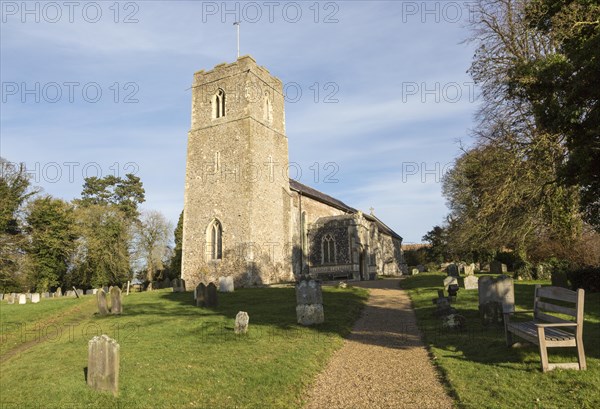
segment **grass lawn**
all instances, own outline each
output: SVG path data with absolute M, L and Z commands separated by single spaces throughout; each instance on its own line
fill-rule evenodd
M 238 289 L 233 293 L 219 294 L 219 307 L 214 309 L 197 308 L 193 305 L 191 292 L 177 293 L 161 290 L 123 296 L 123 315 L 102 317 L 95 315 L 95 297 L 89 296 L 79 299 L 42 300 L 39 304 L 16 305 L 0 304 L 2 327 L 0 350 L 0 408 L 7 408 L 196 408 L 297 408 L 302 406 L 301 393 L 323 367 L 331 353 L 342 345 L 342 337 L 347 335 L 365 303 L 368 295 L 367 291 L 359 288 L 343 289 L 324 287 L 323 292 L 326 323 L 309 328 L 297 325 L 295 313 L 295 290 L 291 288 Z M 87 344 L 89 339 L 102 333 L 116 339 L 121 347 L 120 393 L 118 397 L 92 390 L 85 384 L 84 369 L 87 365 Z M 249 334 L 236 336 L 233 331 L 235 314 L 240 310 L 248 312 L 250 317 Z
M 538 346 L 528 345 L 522 348 L 506 348 L 503 327 L 494 326 L 484 327 L 480 322 L 478 314 L 478 296 L 476 290 L 466 291 L 462 286 L 462 277 L 459 281 L 461 288 L 454 306 L 467 320 L 467 329 L 459 332 L 443 329 L 434 314 L 435 307 L 431 300 L 437 297 L 437 290 L 443 287 L 443 280 L 446 275 L 441 273 L 425 273 L 402 280 L 400 285 L 408 291 L 413 302 L 419 324 L 436 365 L 446 379 L 448 388 L 457 401 L 457 406 L 463 408 L 600 408 L 600 294 L 586 294 L 585 307 L 584 342 L 588 371 L 558 370 L 545 373 L 541 372 Z M 533 305 L 534 284 L 550 285 L 550 282 L 515 281 L 515 300 L 517 310 L 531 310 Z M 549 362 L 576 362 L 575 348 L 549 348 Z

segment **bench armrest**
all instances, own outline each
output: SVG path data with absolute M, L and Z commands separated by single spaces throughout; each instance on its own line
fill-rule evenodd
M 575 327 L 579 325 L 580 324 L 574 323 L 535 323 L 533 324 L 537 326 L 535 327 Z

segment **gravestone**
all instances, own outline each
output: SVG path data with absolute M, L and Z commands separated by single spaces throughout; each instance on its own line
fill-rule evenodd
M 504 264 L 498 261 L 492 261 L 490 264 L 490 273 L 493 274 L 503 274 L 507 272 L 507 268 L 506 264 Z
M 503 323 L 503 312 L 514 312 L 514 284 L 513 279 L 505 275 L 494 278 L 488 276 L 480 277 L 478 281 L 478 292 L 480 316 L 484 324 L 499 323 Z
M 200 307 L 204 307 L 206 304 L 206 296 L 207 288 L 205 284 L 201 283 L 196 287 L 195 292 L 195 296 L 196 306 Z
M 224 277 L 220 277 L 219 280 L 219 291 L 222 292 L 233 292 L 234 290 L 234 284 L 233 277 L 231 276 L 228 276 Z
M 464 286 L 465 290 L 474 290 L 478 289 L 478 282 L 479 278 L 473 275 L 469 275 L 464 278 Z
M 171 286 L 171 282 L 169 278 L 167 277 L 163 280 L 162 284 L 162 288 L 170 288 Z
M 309 325 L 318 324 L 324 322 L 324 315 L 321 285 L 320 282 L 305 276 L 304 275 L 296 285 L 296 295 L 297 305 L 296 310 L 298 323 L 302 325 Z
M 179 278 L 175 278 L 174 280 L 173 278 L 172 284 L 173 292 L 185 292 L 185 280 Z
M 26 300 L 27 300 L 26 294 L 19 294 L 18 297 L 18 303 L 21 304 L 26 304 Z
M 459 314 L 453 313 L 444 317 L 442 321 L 442 327 L 450 329 L 459 330 L 466 328 L 466 318 Z
M 94 294 L 93 290 L 89 289 L 85 291 L 85 295 L 92 295 Z
M 206 294 L 204 302 L 205 302 L 205 306 L 208 308 L 213 308 L 218 306 L 218 298 L 217 289 L 216 285 L 212 282 L 211 281 L 206 288 L 205 294 Z
M 110 288 L 111 304 L 111 314 L 121 314 L 122 312 L 121 294 L 121 290 L 118 286 L 114 286 Z
M 411 272 L 411 275 L 418 275 L 420 271 L 418 268 L 413 268 Z
M 84 294 L 84 290 L 82 289 L 76 289 L 76 294 L 80 296 L 83 296 Z
M 55 297 L 62 297 L 63 293 L 62 295 L 62 290 L 59 286 L 59 289 L 58 287 L 55 293 Z
M 88 355 L 87 384 L 95 390 L 112 392 L 115 397 L 118 393 L 120 347 L 118 343 L 106 335 L 96 336 L 89 341 L 88 346 Z
M 76 293 L 72 290 L 67 290 L 65 294 L 65 296 L 70 297 L 70 296 L 74 296 L 75 294 Z
M 26 298 L 29 300 L 31 300 L 32 296 L 32 293 L 26 293 Z
M 40 301 L 40 294 L 38 293 L 33 293 L 31 297 L 31 302 L 34 303 L 39 303 Z
M 43 294 L 42 292 L 42 297 L 45 298 L 50 298 L 50 293 L 48 292 L 44 292 Z
M 0 293 L 0 300 L 1 302 L 4 298 L 4 294 L 2 293 Z
M 14 304 L 15 302 L 15 296 L 11 294 L 8 294 L 7 296 L 7 300 L 8 304 Z
M 447 292 L 448 291 L 448 287 L 453 284 L 458 285 L 458 280 L 456 277 L 452 276 L 447 276 L 444 280 L 443 282 L 444 288 Z
M 420 264 L 415 267 L 417 268 L 419 272 L 426 272 L 427 270 L 427 269 L 424 265 Z
M 97 302 L 98 312 L 101 316 L 106 315 L 109 313 L 107 304 L 106 295 L 106 294 L 103 289 L 100 289 L 96 294 L 97 298 Z
M 473 263 L 469 264 L 464 266 L 464 274 L 467 276 L 473 276 L 474 274 L 475 268 L 475 264 Z
M 234 332 L 237 334 L 243 334 L 247 333 L 248 329 L 249 320 L 249 316 L 247 312 L 241 311 L 239 312 L 238 312 L 235 319 L 235 323 Z
M 459 270 L 457 265 L 453 263 L 451 263 L 446 267 L 447 275 L 450 276 L 458 277 L 459 275 Z

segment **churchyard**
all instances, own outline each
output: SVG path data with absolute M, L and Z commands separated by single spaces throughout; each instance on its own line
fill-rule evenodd
M 218 306 L 213 308 L 197 307 L 191 291 L 181 292 L 166 289 L 122 295 L 122 314 L 98 314 L 97 295 L 43 299 L 38 304 L 0 304 L 0 318 L 2 325 L 0 349 L 0 399 L 2 408 L 190 408 L 297 408 L 302 406 L 304 391 L 316 374 L 323 368 L 332 352 L 339 347 L 363 308 L 367 297 L 366 289 L 324 287 L 323 302 L 326 318 L 323 324 L 308 326 L 297 325 L 295 292 L 294 287 L 240 289 L 218 295 Z M 120 365 L 118 394 L 96 391 L 86 384 L 86 372 L 88 368 L 88 341 L 103 333 L 119 343 Z M 241 311 L 247 312 L 249 319 L 247 331 L 236 334 L 235 317 Z
M 559 370 L 543 373 L 540 369 L 540 354 L 537 346 L 523 343 L 515 348 L 506 347 L 504 329 L 502 324 L 483 325 L 479 315 L 477 286 L 471 290 L 464 289 L 464 276 L 457 277 L 459 288 L 456 298 L 450 306 L 466 319 L 462 329 L 451 329 L 443 326 L 432 301 L 444 287 L 444 280 L 448 277 L 446 273 L 432 272 L 415 275 L 401 282 L 401 287 L 408 291 L 413 303 L 419 324 L 434 363 L 443 377 L 450 394 L 461 408 L 600 408 L 600 293 L 585 293 L 585 320 L 583 332 L 587 371 Z M 517 311 L 532 309 L 535 284 L 550 285 L 550 281 L 514 281 L 515 307 Z M 554 348 L 549 350 L 550 362 L 577 362 L 575 348 Z

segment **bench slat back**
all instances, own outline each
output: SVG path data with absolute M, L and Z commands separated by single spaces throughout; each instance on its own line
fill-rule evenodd
M 561 287 L 553 287 L 551 286 L 543 287 L 536 285 L 534 304 L 535 315 L 536 319 L 552 323 L 565 323 L 574 322 L 578 324 L 576 332 L 582 332 L 584 300 L 584 290 L 580 289 L 576 291 L 569 290 Z M 574 304 L 573 308 L 561 305 L 556 305 L 550 302 L 548 302 L 554 300 Z M 549 313 L 555 313 L 567 315 L 574 318 L 572 320 L 567 320 Z

